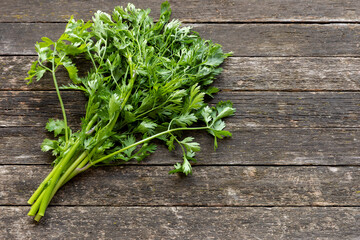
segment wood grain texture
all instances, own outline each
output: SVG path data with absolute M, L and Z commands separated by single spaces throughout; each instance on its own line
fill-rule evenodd
M 27 86 L 23 80 L 35 56 L 34 43 L 44 36 L 55 39 L 60 36 L 70 15 L 88 20 L 98 8 L 109 13 L 115 5 L 125 5 L 124 1 L 49 1 L 41 0 L 28 4 L 18 0 L 3 2 L 0 13 L 0 150 L 0 239 L 83 239 L 327 239 L 358 239 L 360 235 L 360 195 L 359 191 L 360 169 L 360 47 L 360 2 L 355 0 L 315 0 L 309 1 L 287 0 L 198 0 L 170 1 L 173 11 L 172 18 L 179 18 L 205 38 L 223 45 L 225 51 L 233 51 L 235 55 L 224 62 L 224 71 L 214 84 L 222 90 L 210 103 L 231 99 L 237 109 L 236 115 L 226 120 L 234 136 L 221 142 L 217 151 L 213 151 L 212 138 L 205 133 L 194 133 L 195 138 L 202 144 L 202 151 L 198 155 L 198 163 L 193 166 L 194 174 L 190 176 L 168 175 L 174 163 L 182 159 L 178 152 L 169 153 L 164 146 L 140 164 L 132 163 L 122 166 L 93 168 L 78 176 L 63 187 L 52 201 L 45 218 L 37 225 L 26 214 L 30 207 L 26 203 L 32 192 L 49 172 L 52 158 L 49 153 L 42 153 L 39 147 L 43 138 L 52 136 L 43 129 L 48 118 L 63 118 L 49 75 L 37 84 Z M 69 119 L 73 128 L 77 129 L 84 112 L 85 99 L 80 92 L 64 91 L 63 96 Z M 138 8 L 153 8 L 151 16 L 157 19 L 162 0 L 133 1 Z M 60 70 L 57 76 L 62 84 L 68 81 L 65 72 Z M 80 62 L 80 74 L 85 74 L 87 67 L 86 63 Z
M 346 57 L 329 57 L 325 58 L 319 57 L 258 57 L 254 58 L 242 57 L 232 57 L 225 61 L 223 66 L 224 70 L 217 80 L 214 85 L 222 89 L 234 90 L 238 91 L 247 90 L 286 91 L 324 91 L 360 90 L 360 58 Z
M 227 120 L 228 126 L 232 129 L 237 129 L 246 127 L 250 128 L 283 127 L 321 128 L 338 127 L 360 127 L 360 92 L 231 92 L 223 91 L 215 96 L 215 98 L 209 103 L 215 103 L 219 101 L 231 100 L 237 110 L 235 115 Z M 0 126 L 5 127 L 32 126 L 43 127 L 49 118 L 62 118 L 60 107 L 57 98 L 55 91 L 0 91 Z M 69 121 L 75 127 L 79 125 L 80 118 L 84 115 L 85 98 L 81 92 L 64 91 L 62 95 L 68 115 Z
M 296 127 L 318 128 L 341 127 L 359 127 L 360 106 L 359 101 L 360 93 L 354 92 L 241 92 L 237 93 L 231 92 L 223 92 L 214 98 L 214 102 L 229 100 L 233 102 L 237 111 L 235 115 L 227 120 L 228 126 L 233 128 L 252 127 Z
M 27 84 L 29 81 L 24 79 L 29 75 L 27 73 L 30 69 L 32 62 L 38 58 L 34 56 L 2 56 L 0 59 L 0 91 L 19 90 L 55 90 L 54 84 L 51 73 L 46 72 L 41 80 L 37 81 L 34 79 L 32 84 Z M 56 72 L 56 76 L 59 86 L 66 85 L 72 83 L 66 70 L 60 66 Z M 78 59 L 76 63 L 79 70 L 79 76 L 81 77 L 87 74 L 89 67 L 88 62 L 84 59 Z
M 6 91 L 2 91 L 0 94 L 0 115 L 2 116 L 0 120 L 0 126 L 4 127 L 17 125 L 15 126 L 39 126 L 44 127 L 49 118 L 55 118 L 62 119 L 62 115 L 60 105 L 58 102 L 56 92 L 52 91 L 38 92 L 28 92 Z M 70 125 L 78 127 L 80 126 L 80 118 L 84 116 L 85 110 L 86 99 L 81 92 L 66 91 L 62 93 L 62 97 L 68 117 L 68 121 Z
M 181 239 L 304 239 L 356 239 L 358 236 L 360 208 L 354 207 L 329 207 L 276 208 L 231 208 L 225 207 L 221 208 L 211 207 L 204 208 L 200 207 L 78 207 L 49 207 L 47 215 L 39 224 L 35 224 L 30 217 L 25 216 L 28 210 L 26 207 L 0 207 L 0 235 L 7 239 L 41 239 L 45 236 L 55 239 L 59 238 L 70 239 Z
M 194 30 L 200 33 L 203 38 L 212 40 L 217 43 L 223 45 L 224 51 L 233 51 L 235 56 L 310 56 L 314 57 L 319 56 L 359 56 L 360 52 L 358 45 L 360 41 L 360 26 L 355 24 L 248 24 L 191 24 Z M 35 55 L 34 43 L 45 36 L 55 40 L 63 33 L 66 23 L 0 23 L 0 31 L 2 34 L 0 40 L 0 55 Z
M 313 1 L 281 0 L 254 0 L 250 2 L 245 0 L 232 0 L 228 1 L 210 0 L 191 0 L 178 1 L 172 0 L 170 2 L 173 12 L 172 17 L 191 22 L 255 22 L 278 21 L 285 21 L 298 22 L 296 21 L 323 22 L 360 21 L 359 14 L 360 5 L 358 1 L 354 0 L 317 0 Z M 0 22 L 32 22 L 37 21 L 41 22 L 66 21 L 72 14 L 77 18 L 90 19 L 93 14 L 98 10 L 106 11 L 110 13 L 114 7 L 119 5 L 124 6 L 129 2 L 124 0 L 116 1 L 97 1 L 93 0 L 87 1 L 65 1 L 63 0 L 50 3 L 44 0 L 37 1 L 36 4 L 25 4 L 20 0 L 6 1 L 1 10 Z M 161 0 L 142 1 L 138 0 L 132 0 L 136 7 L 141 8 L 152 8 L 151 16 L 156 18 L 159 16 Z
M 359 157 L 360 155 L 360 130 L 356 128 L 341 129 L 341 128 L 308 129 L 286 128 L 281 129 L 273 128 L 246 128 L 236 130 L 228 129 L 232 131 L 233 137 L 219 141 L 219 147 L 215 152 L 213 149 L 213 140 L 211 136 L 205 133 L 201 133 L 197 132 L 189 134 L 195 138 L 200 144 L 202 148 L 201 152 L 197 153 L 198 165 L 314 165 L 360 165 Z M 25 128 L 0 128 L 0 150 L 0 164 L 50 164 L 54 159 L 50 153 L 43 153 L 40 149 L 40 145 L 44 138 L 52 138 L 52 134 L 47 133 L 44 128 L 37 128 L 33 127 Z M 162 142 L 158 142 L 158 148 L 156 152 L 141 162 L 141 165 L 154 165 L 173 164 L 181 159 L 181 152 L 169 152 Z M 133 161 L 128 164 L 138 164 Z
M 50 205 L 73 205 L 140 206 L 151 206 L 155 205 L 164 206 L 360 206 L 360 196 L 358 192 L 360 177 L 360 167 L 299 167 L 231 166 L 202 166 L 194 167 L 194 175 L 186 177 L 179 175 L 168 175 L 173 166 L 120 166 L 112 167 L 94 168 L 83 173 L 64 186 L 55 196 Z M 49 172 L 51 168 L 47 166 L 6 166 L 0 166 L 0 179 L 2 183 L 0 187 L 0 205 L 25 205 L 32 192 Z
M 239 91 L 246 90 L 287 91 L 320 91 L 324 90 L 329 91 L 339 90 L 356 91 L 360 91 L 360 58 L 346 57 L 331 57 L 327 58 L 313 57 L 258 57 L 254 58 L 242 57 L 231 57 L 224 62 L 223 66 L 224 70 L 213 85 L 222 89 Z M 28 85 L 24 81 L 31 64 L 37 58 L 32 56 L 4 56 L 0 58 L 0 90 L 54 90 L 52 78 L 50 74 L 45 75 L 41 81 Z M 80 59 L 76 63 L 80 71 L 79 75 L 85 75 L 90 65 L 84 60 Z M 66 71 L 60 68 L 57 74 L 60 84 L 69 83 L 69 79 Z

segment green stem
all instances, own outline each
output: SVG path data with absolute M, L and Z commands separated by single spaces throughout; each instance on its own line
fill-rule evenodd
M 39 57 L 38 56 L 38 61 L 39 65 L 45 69 L 50 72 L 51 72 L 53 71 L 44 65 L 42 63 Z
M 90 52 L 89 47 L 87 47 L 87 51 L 88 55 L 90 58 L 92 62 L 95 69 L 96 69 L 96 74 L 97 72 L 97 67 L 91 53 Z M 85 44 L 85 41 L 84 42 Z
M 57 183 L 52 191 L 50 198 L 51 200 L 55 194 L 60 187 L 64 184 L 64 182 L 67 178 L 72 172 L 83 160 L 87 155 L 87 151 L 84 151 L 77 159 L 65 172 L 61 177 Z
M 91 108 L 94 97 L 94 93 L 92 94 L 90 94 L 86 108 L 86 113 L 85 118 L 86 120 L 89 119 L 89 116 L 87 116 L 91 114 Z
M 77 167 L 65 180 L 63 183 L 63 185 L 71 179 L 81 172 L 82 172 L 83 169 L 82 169 L 85 165 L 89 163 L 89 159 L 87 156 Z M 88 169 L 87 167 L 86 169 Z
M 70 176 L 69 174 L 62 182 L 62 185 L 60 187 L 63 185 L 79 173 L 80 173 L 79 169 L 83 170 L 82 169 L 91 159 L 93 155 L 96 151 L 98 147 L 99 144 L 95 146 L 89 154 L 87 154 L 85 158 L 81 161 L 79 161 L 80 163 L 76 166 L 75 164 L 76 170 L 74 167 L 73 171 L 70 172 Z
M 30 210 L 28 214 L 30 216 L 34 216 L 37 212 L 39 208 L 42 201 L 43 197 L 45 193 L 45 191 L 43 191 L 39 197 L 33 205 L 32 205 Z
M 40 214 L 37 214 L 34 219 L 35 221 L 39 222 L 42 217 Z
M 62 112 L 64 122 L 65 126 L 65 139 L 67 143 L 69 139 L 68 127 L 67 123 L 67 119 L 65 110 L 61 95 L 60 94 L 59 88 L 57 82 L 55 74 L 55 59 L 56 47 L 57 47 L 55 43 L 54 49 L 52 61 L 52 75 L 54 83 L 54 84 L 57 94 L 60 104 Z
M 31 209 L 28 214 L 29 216 L 33 216 L 36 215 L 35 220 L 38 221 L 41 219 L 41 215 L 35 213 L 37 213 L 45 195 L 45 192 L 47 191 L 42 191 L 41 195 L 40 195 L 36 201 L 32 206 Z M 64 184 L 60 184 L 60 186 L 58 186 L 60 181 L 61 181 L 66 178 L 62 176 L 55 187 L 51 196 L 51 198 L 53 197 L 58 188 L 62 186 Z M 75 163 L 79 163 L 85 158 L 87 153 L 85 152 L 83 152 L 83 154 L 79 156 Z M 72 166 L 68 168 L 67 172 L 72 172 L 68 170 L 71 169 L 73 170 L 74 169 Z M 64 176 L 66 173 L 65 171 L 65 173 Z M 75 166 L 76 168 L 76 165 Z
M 172 134 L 170 133 L 173 137 L 174 136 L 174 138 L 176 141 L 180 146 L 182 150 L 184 156 L 186 156 L 186 153 L 184 148 L 178 139 Z
M 44 216 L 45 211 L 51 199 L 51 194 L 60 176 L 68 162 L 73 156 L 77 149 L 80 145 L 80 140 L 78 139 L 66 155 L 58 165 L 59 165 L 59 167 L 50 181 L 50 185 L 45 189 L 45 194 L 40 206 L 39 212 L 37 213 L 41 216 Z
M 88 124 L 85 130 L 85 132 L 86 132 L 90 131 L 93 125 L 96 121 L 98 116 L 97 112 L 92 118 Z
M 50 173 L 43 181 L 36 190 L 28 201 L 28 204 L 33 204 L 36 199 L 37 201 L 37 199 L 42 192 L 44 188 L 48 182 L 57 170 L 59 166 L 59 165 L 60 164 L 56 165 Z
M 36 191 L 33 195 L 29 200 L 28 202 L 29 204 L 33 204 L 33 203 L 40 194 L 44 188 L 46 184 L 51 178 L 57 170 L 58 169 L 60 165 L 58 163 L 53 170 L 40 185 Z M 96 121 L 98 116 L 98 114 L 95 114 L 92 118 L 90 122 L 89 122 L 85 131 L 88 132 Z M 82 160 L 78 161 L 81 162 L 85 157 L 87 154 L 88 153 L 84 152 L 77 158 Z M 67 164 L 65 168 L 65 169 L 69 169 L 69 165 L 70 166 L 72 165 Z M 70 178 L 61 185 L 61 186 L 66 182 L 71 179 L 72 178 Z M 62 180 L 61 178 L 59 181 Z

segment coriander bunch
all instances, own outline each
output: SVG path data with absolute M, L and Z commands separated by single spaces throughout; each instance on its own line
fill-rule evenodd
M 210 86 L 215 76 L 222 72 L 219 66 L 229 54 L 224 54 L 220 45 L 202 39 L 188 27 L 181 27 L 178 20 L 169 21 L 171 11 L 168 1 L 161 4 L 161 14 L 158 22 L 154 23 L 149 16 L 150 10 L 136 9 L 131 3 L 125 8 L 116 7 L 111 15 L 99 11 L 94 15 L 92 22 L 70 19 L 61 37 L 56 41 L 44 37 L 41 42 L 36 43 L 38 58 L 32 65 L 27 78 L 31 84 L 33 78 L 40 80 L 46 71 L 51 73 L 62 111 L 63 120 L 50 119 L 45 128 L 54 133 L 55 140 L 45 139 L 41 147 L 43 151 L 51 151 L 56 158 L 53 164 L 53 169 L 27 202 L 32 205 L 29 215 L 34 217 L 38 222 L 44 214 L 49 203 L 58 189 L 75 176 L 93 166 L 122 164 L 133 159 L 140 161 L 157 149 L 152 140 L 157 139 L 163 141 L 171 151 L 178 145 L 183 152 L 183 161 L 174 165 L 174 169 L 169 173 L 183 173 L 187 175 L 193 171 L 190 162 L 195 162 L 195 153 L 200 150 L 199 143 L 195 142 L 193 137 L 182 138 L 181 133 L 185 131 L 198 130 L 205 130 L 214 137 L 214 147 L 217 148 L 217 139 L 232 136 L 230 132 L 224 130 L 226 124 L 222 119 L 235 113 L 231 102 L 220 102 L 213 108 L 204 103 L 205 94 L 211 96 L 219 90 Z M 87 98 L 86 113 L 82 120 L 81 129 L 75 132 L 69 127 L 55 72 L 62 67 L 67 70 L 72 83 L 61 88 L 83 91 Z M 91 68 L 83 78 L 79 76 L 75 59 L 80 57 L 89 60 Z

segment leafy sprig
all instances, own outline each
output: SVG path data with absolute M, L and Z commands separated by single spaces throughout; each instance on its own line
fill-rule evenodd
M 131 160 L 140 161 L 157 149 L 153 140 L 160 139 L 167 145 L 170 151 L 179 146 L 183 154 L 183 162 L 175 164 L 174 169 L 169 173 L 183 173 L 187 175 L 192 173 L 191 162 L 196 162 L 195 155 L 200 149 L 200 144 L 191 136 L 183 138 L 181 133 L 186 131 L 205 130 L 214 137 L 214 149 L 218 147 L 217 140 L 232 134 L 225 130 L 224 118 L 233 115 L 235 110 L 230 102 L 221 102 L 212 108 L 204 102 L 205 95 L 211 96 L 219 89 L 209 86 L 222 69 L 218 66 L 231 54 L 223 53 L 221 46 L 208 40 L 204 40 L 189 27 L 180 27 L 181 23 L 177 20 L 170 21 L 171 10 L 168 1 L 161 4 L 161 14 L 158 22 L 154 23 L 149 16 L 150 10 L 137 9 L 130 3 L 126 8 L 116 7 L 111 15 L 100 11 L 96 12 L 91 22 L 70 19 L 63 34 L 55 41 L 45 37 L 35 47 L 39 57 L 31 66 L 27 80 L 31 83 L 34 78 L 39 81 L 46 72 L 51 72 L 63 115 L 63 120 L 50 119 L 45 128 L 54 133 L 55 140 L 45 139 L 41 147 L 43 151 L 51 151 L 56 158 L 53 170 L 40 185 L 28 202 L 33 205 L 29 213 L 38 221 L 43 216 L 50 201 L 59 188 L 76 175 L 93 166 L 121 164 Z M 72 83 L 61 88 L 83 91 L 87 97 L 86 113 L 82 120 L 81 128 L 78 132 L 69 128 L 64 107 L 55 74 L 59 68 L 65 68 Z M 76 58 L 86 58 L 92 66 L 85 76 L 79 76 Z

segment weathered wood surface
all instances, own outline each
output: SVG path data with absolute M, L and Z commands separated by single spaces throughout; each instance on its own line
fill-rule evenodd
M 258 57 L 254 58 L 244 57 L 230 57 L 223 65 L 224 70 L 213 85 L 222 89 L 239 91 L 244 90 L 248 91 L 250 90 L 283 91 L 287 90 L 294 91 L 320 91 L 324 90 L 329 91 L 339 90 L 356 91 L 360 91 L 360 58 L 348 57 L 331 57 L 327 58 L 315 57 Z M 24 78 L 26 77 L 31 64 L 36 58 L 32 56 L 4 56 L 0 58 L 0 80 L 1 78 L 0 90 L 54 90 L 53 81 L 50 74 L 45 75 L 40 81 L 29 85 L 25 84 Z M 57 78 L 61 84 L 69 83 L 67 72 L 60 68 L 57 74 Z M 80 70 L 80 75 L 85 75 L 88 68 L 87 62 L 79 60 L 78 67 Z
M 233 51 L 235 56 L 313 56 L 359 56 L 360 50 L 358 44 L 360 41 L 360 25 L 354 24 L 247 24 L 191 24 L 196 32 L 197 30 L 203 38 L 210 39 L 217 43 L 223 45 L 224 51 Z M 65 23 L 0 23 L 0 31 L 2 34 L 0 40 L 0 55 L 35 55 L 35 50 L 34 45 L 36 41 L 40 41 L 42 37 L 46 36 L 56 40 L 64 31 Z
M 120 166 L 116 167 L 109 167 L 95 168 L 80 175 L 70 183 L 66 184 L 56 195 L 50 205 L 70 205 L 143 206 L 270 206 L 360 206 L 360 193 L 357 193 L 360 179 L 360 167 L 329 167 L 325 166 L 311 167 L 297 167 L 233 166 L 205 166 L 193 167 L 194 175 L 186 177 L 167 174 L 173 166 Z M 51 168 L 47 166 L 14 166 L 0 166 L 0 180 L 3 184 L 0 188 L 0 205 L 25 205 L 30 195 L 29 189 L 35 190 L 41 180 L 45 178 Z
M 39 225 L 34 225 L 31 218 L 22 217 L 29 211 L 27 207 L 0 207 L 0 235 L 7 239 L 40 239 L 45 237 L 55 239 L 80 239 L 84 238 L 89 239 L 275 239 L 357 239 L 359 235 L 359 207 L 293 207 L 281 208 L 275 207 L 271 208 L 261 207 L 252 208 L 214 207 L 87 207 L 76 206 L 78 207 L 49 207 L 46 218 Z
M 286 0 L 252 0 L 254 1 L 240 0 L 221 1 L 213 0 L 187 0 L 183 1 L 170 1 L 173 12 L 172 17 L 191 22 L 269 22 L 277 21 L 304 22 L 360 22 L 359 14 L 360 4 L 357 0 L 316 0 L 309 3 L 308 1 Z M 38 1 L 32 4 L 26 4 L 20 0 L 8 1 L 2 6 L 1 11 L 0 22 L 53 22 L 66 21 L 73 14 L 75 18 L 90 19 L 97 9 L 111 13 L 115 6 L 126 6 L 129 1 L 119 0 L 121 1 L 97 1 L 93 0 L 84 2 L 74 1 L 58 1 L 50 3 L 44 0 Z M 160 11 L 160 5 L 163 0 L 154 0 L 148 1 L 132 0 L 131 2 L 138 8 L 152 8 L 151 16 L 158 18 Z
M 223 45 L 226 51 L 234 51 L 234 57 L 229 58 L 223 66 L 224 71 L 215 84 L 222 90 L 212 102 L 231 99 L 237 109 L 236 116 L 228 119 L 228 129 L 233 132 L 233 138 L 222 141 L 218 150 L 214 153 L 211 137 L 204 133 L 195 134 L 203 148 L 194 167 L 194 175 L 185 177 L 166 174 L 181 157 L 176 153 L 169 153 L 164 146 L 140 164 L 132 163 L 125 166 L 92 169 L 69 182 L 55 197 L 43 221 L 36 225 L 25 215 L 29 208 L 26 204 L 28 197 L 50 170 L 51 155 L 40 152 L 39 145 L 44 137 L 52 137 L 42 128 L 49 117 L 61 118 L 61 113 L 51 79 L 47 77 L 37 84 L 27 86 L 23 80 L 34 57 L 34 43 L 44 36 L 55 39 L 63 32 L 66 20 L 73 14 L 78 18 L 89 19 L 98 8 L 108 12 L 116 5 L 122 5 L 125 1 L 58 1 L 50 3 L 43 0 L 30 4 L 16 0 L 3 3 L 0 12 L 0 160 L 0 239 L 82 238 L 105 239 L 339 239 L 357 239 L 360 235 L 359 155 L 360 111 L 360 24 L 360 1 L 320 0 L 307 1 L 285 0 L 172 1 L 173 18 L 179 18 L 203 36 Z M 77 129 L 86 99 L 80 93 L 65 91 L 63 96 L 72 125 Z M 153 8 L 152 16 L 157 17 L 161 0 L 142 1 L 134 0 L 136 6 Z M 63 71 L 58 71 L 59 79 L 65 83 L 67 78 Z
M 360 105 L 359 106 L 360 93 L 354 92 L 241 92 L 237 93 L 231 92 L 224 92 L 215 96 L 214 101 L 224 100 L 231 100 L 237 110 L 236 114 L 227 120 L 228 125 L 234 128 L 251 127 L 309 127 L 313 128 L 344 127 L 359 127 Z
M 340 91 L 345 90 L 352 91 L 356 91 L 360 90 L 360 58 L 346 57 L 328 57 L 324 58 L 320 57 L 258 57 L 254 58 L 244 57 L 233 57 L 226 60 L 223 66 L 224 70 L 214 85 L 222 89 L 239 91 L 244 90 L 248 91 L 255 90 L 278 91 L 334 91 L 332 90 Z
M 211 102 L 217 102 L 220 100 L 231 100 L 237 110 L 235 115 L 227 120 L 229 127 L 236 129 L 246 127 L 308 127 L 312 128 L 345 127 L 360 127 L 359 115 L 360 113 L 360 92 L 229 92 L 225 91 L 217 94 Z M 0 91 L 0 113 L 2 117 L 0 120 L 0 126 L 5 127 L 28 126 L 44 126 L 49 118 L 62 118 L 62 116 L 58 102 L 56 93 L 53 91 Z M 69 118 L 69 122 L 73 125 L 78 125 L 80 120 L 84 113 L 84 108 L 86 100 L 81 92 L 65 91 L 62 95 Z
M 323 128 L 319 129 L 295 128 L 246 128 L 235 130 L 228 128 L 233 133 L 233 137 L 219 141 L 219 148 L 213 152 L 213 140 L 211 136 L 205 133 L 190 133 L 201 145 L 202 151 L 197 154 L 198 165 L 319 165 L 360 165 L 360 129 L 356 128 Z M 0 149 L 5 149 L 5 151 L 0 151 L 0 164 L 50 164 L 54 159 L 50 153 L 45 153 L 41 152 L 40 147 L 41 143 L 44 138 L 52 138 L 52 134 L 46 132 L 43 127 L 16 127 L 12 128 L 4 128 L 0 129 Z M 140 165 L 155 165 L 172 164 L 181 159 L 181 155 L 177 152 L 169 152 L 164 144 L 160 142 L 156 152 L 142 161 Z M 134 164 L 139 165 L 135 161 L 128 164 Z
M 48 91 L 42 92 L 38 91 L 34 92 L 10 91 L 0 91 L 0 113 L 1 117 L 0 122 L 0 127 L 19 126 L 45 126 L 45 124 L 49 118 L 62 118 L 61 108 L 57 100 L 56 92 L 52 91 Z M 80 122 L 80 118 L 84 116 L 86 99 L 81 92 L 66 91 L 62 93 L 62 97 L 68 117 L 68 122 L 72 124 L 72 126 L 79 126 Z

